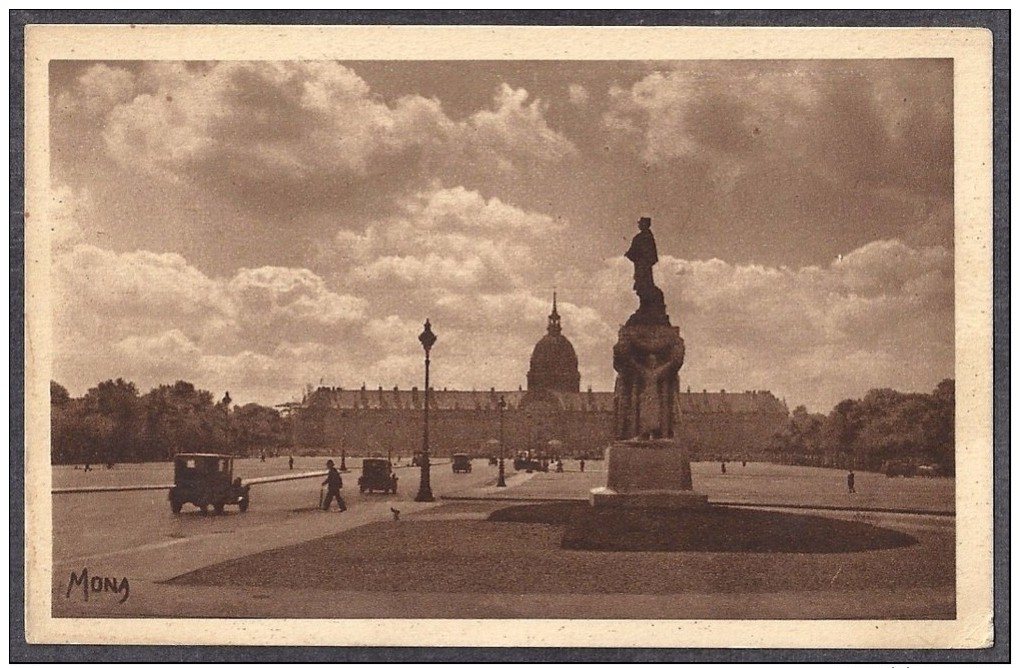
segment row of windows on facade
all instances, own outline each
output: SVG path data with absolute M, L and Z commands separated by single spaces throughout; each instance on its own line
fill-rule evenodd
M 408 392 L 395 387 L 389 393 L 380 387 L 374 392 L 363 386 L 360 390 L 345 390 L 341 387 L 319 387 L 305 402 L 306 407 L 325 405 L 333 409 L 375 410 L 384 409 L 422 409 L 421 391 L 415 386 Z M 698 394 L 689 388 L 677 398 L 682 412 L 785 412 L 785 406 L 768 391 L 748 390 L 741 393 L 709 392 L 705 390 Z M 492 387 L 488 392 L 449 390 L 444 387 L 441 391 L 434 388 L 430 396 L 429 407 L 439 410 L 461 410 L 494 411 L 499 409 L 499 400 L 503 399 L 507 410 L 517 410 L 528 393 L 519 388 L 515 391 L 498 392 Z M 611 412 L 614 408 L 614 394 L 610 392 L 595 392 L 590 388 L 584 393 L 551 393 L 560 411 Z

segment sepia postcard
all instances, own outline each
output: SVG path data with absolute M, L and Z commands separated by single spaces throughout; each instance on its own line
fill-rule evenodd
M 28 25 L 25 43 L 26 159 L 26 630 L 29 643 L 462 647 L 981 648 L 992 643 L 992 382 L 991 35 L 980 29 Z

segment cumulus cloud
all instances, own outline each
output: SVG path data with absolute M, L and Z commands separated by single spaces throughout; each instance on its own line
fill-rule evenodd
M 825 266 L 810 266 L 798 269 L 733 264 L 719 260 L 691 261 L 664 255 L 656 267 L 656 280 L 665 292 L 671 318 L 687 342 L 688 354 L 680 384 L 713 389 L 769 389 L 788 398 L 792 405 L 802 403 L 824 411 L 843 398 L 861 396 L 872 387 L 883 386 L 927 392 L 943 378 L 954 375 L 954 281 L 952 253 L 941 247 L 915 248 L 895 239 L 870 243 Z M 613 259 L 597 276 L 604 313 L 616 307 L 633 308 L 636 297 L 620 289 L 629 279 L 629 263 Z M 599 384 L 610 382 L 612 376 L 603 369 Z
M 654 162 L 693 158 L 715 164 L 720 180 L 731 182 L 753 166 L 801 163 L 827 178 L 842 181 L 872 182 L 878 176 L 884 186 L 895 185 L 920 192 L 945 194 L 952 178 L 952 80 L 945 76 L 949 61 L 908 67 L 901 63 L 866 61 L 806 63 L 791 61 L 747 65 L 728 62 L 685 64 L 668 71 L 654 72 L 627 89 L 617 86 L 610 90 L 611 106 L 604 116 L 606 127 L 634 135 L 644 159 Z
M 130 376 L 143 387 L 182 378 L 198 383 L 227 384 L 259 393 L 260 401 L 280 401 L 282 392 L 322 378 L 333 384 L 407 385 L 416 381 L 422 360 L 417 338 L 425 317 L 432 317 L 443 342 L 437 351 L 445 360 L 438 377 L 449 387 L 515 386 L 525 378 L 529 349 L 543 333 L 552 295 L 534 295 L 527 282 L 547 269 L 535 255 L 564 228 L 563 222 L 460 187 L 444 188 L 436 185 L 403 200 L 399 214 L 370 222 L 362 232 L 338 231 L 332 260 L 335 273 L 325 276 L 307 268 L 271 266 L 242 268 L 223 276 L 209 276 L 177 253 L 119 252 L 80 243 L 57 254 L 54 265 L 58 344 L 56 375 L 74 391 L 84 391 L 96 378 Z M 575 318 L 582 347 L 606 332 L 593 308 L 576 307 L 561 297 L 560 312 Z
M 688 217 L 694 223 L 686 241 L 697 244 L 697 255 L 711 257 L 721 243 L 716 231 L 738 235 L 742 244 L 730 244 L 728 260 L 783 262 L 786 258 L 809 255 L 811 264 L 847 252 L 877 238 L 903 238 L 919 244 L 953 245 L 953 173 L 952 62 L 932 61 L 730 61 L 683 63 L 652 73 L 629 86 L 613 86 L 603 120 L 611 148 L 630 153 L 642 161 L 648 174 L 659 175 L 670 185 L 672 201 L 662 208 L 671 215 Z
M 525 163 L 531 160 L 556 161 L 576 153 L 573 143 L 548 126 L 544 116 L 545 105 L 539 100 L 528 101 L 529 95 L 525 89 L 515 89 L 504 83 L 495 96 L 492 110 L 481 110 L 472 115 L 460 136 L 467 140 L 474 150 L 496 156 L 504 166 Z
M 398 193 L 404 184 L 422 181 L 424 174 L 467 167 L 513 171 L 540 162 L 554 162 L 577 153 L 572 143 L 546 123 L 544 102 L 530 97 L 528 91 L 502 84 L 492 98 L 491 107 L 479 109 L 461 120 L 450 119 L 436 99 L 411 94 L 384 101 L 350 68 L 335 62 L 220 62 L 210 63 L 148 62 L 131 68 L 96 63 L 56 97 L 68 115 L 67 125 L 75 124 L 75 110 L 89 115 L 78 128 L 101 132 L 106 152 L 126 169 L 156 173 L 176 182 L 199 182 L 203 187 L 264 208 L 301 199 L 304 206 L 329 206 L 348 197 L 370 180 L 375 188 Z
M 432 188 L 405 199 L 402 210 L 395 216 L 370 223 L 363 232 L 339 231 L 335 238 L 336 255 L 347 269 L 341 273 L 342 279 L 356 284 L 399 285 L 402 289 L 498 291 L 520 286 L 527 272 L 537 270 L 532 246 L 563 228 L 562 224 L 549 216 L 528 211 L 507 204 L 496 198 L 485 199 L 478 193 L 461 187 L 442 188 L 434 184 Z
M 544 331 L 554 285 L 565 330 L 579 353 L 583 385 L 612 389 L 611 351 L 617 328 L 637 305 L 626 260 L 600 261 L 625 249 L 634 216 L 654 216 L 661 260 L 655 272 L 689 349 L 681 383 L 698 388 L 765 388 L 818 409 L 878 385 L 929 391 L 953 366 L 952 68 L 948 61 L 697 62 L 621 77 L 619 63 L 580 63 L 574 71 L 479 63 L 480 76 L 451 87 L 420 64 L 388 64 L 386 72 L 329 62 L 251 63 L 56 63 L 51 68 L 53 178 L 60 186 L 42 222 L 53 236 L 58 380 L 77 393 L 107 377 L 130 376 L 142 386 L 182 379 L 271 403 L 319 380 L 343 386 L 420 384 L 422 353 L 415 337 L 430 316 L 440 337 L 433 369 L 438 387 L 514 387 L 524 382 L 529 353 Z
M 146 369 L 145 378 L 175 369 L 185 370 L 191 363 L 217 355 L 233 355 L 239 351 L 260 355 L 272 355 L 283 342 L 331 342 L 364 319 L 365 303 L 361 298 L 329 290 L 322 278 L 305 269 L 266 267 L 240 270 L 232 277 L 216 278 L 205 275 L 179 255 L 141 251 L 121 253 L 82 244 L 57 255 L 54 265 L 54 284 L 57 367 L 79 368 L 88 359 L 97 365 L 90 371 L 114 377 L 125 373 L 120 369 Z
M 568 87 L 568 98 L 571 103 L 579 106 L 587 104 L 590 96 L 588 90 L 581 84 L 572 83 Z
M 365 300 L 355 296 L 338 294 L 329 290 L 323 279 L 307 269 L 280 267 L 263 267 L 255 269 L 241 269 L 227 284 L 226 289 L 237 314 L 236 321 L 237 327 L 244 332 L 244 337 L 256 338 L 261 341 L 274 343 L 283 340 L 299 341 L 313 338 L 332 339 L 345 325 L 363 321 L 366 305 Z

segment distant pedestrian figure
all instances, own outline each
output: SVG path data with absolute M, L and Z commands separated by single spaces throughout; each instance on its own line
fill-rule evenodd
M 721 470 L 722 474 L 725 474 L 726 472 L 726 465 L 725 461 L 721 463 Z
M 342 512 L 347 510 L 346 504 L 340 494 L 343 485 L 341 476 L 335 467 L 333 460 L 329 459 L 326 464 L 327 468 L 327 478 L 322 482 L 322 486 L 327 486 L 327 493 L 322 508 L 324 510 L 329 510 L 332 500 L 336 498 L 338 509 Z
M 91 470 L 91 466 L 89 461 L 86 461 L 84 467 L 84 472 L 88 472 Z
M 856 494 L 855 485 L 855 475 L 853 469 L 848 472 L 847 478 L 848 494 Z
M 583 472 L 585 471 L 585 459 L 581 457 L 580 462 L 580 471 Z
M 293 456 L 289 456 L 288 461 L 288 465 L 290 470 L 293 470 L 294 466 L 294 460 Z
M 746 461 L 742 461 L 742 467 L 746 467 L 747 463 Z
M 555 471 L 558 473 L 562 473 L 564 472 L 564 468 L 563 463 L 561 459 L 558 459 L 556 463 Z
M 266 460 L 266 455 L 265 451 L 261 451 L 260 457 L 260 461 L 263 462 L 267 461 Z

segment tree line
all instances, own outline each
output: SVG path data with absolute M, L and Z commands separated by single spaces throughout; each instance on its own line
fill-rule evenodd
M 804 406 L 798 406 L 792 411 L 787 428 L 775 436 L 772 449 L 794 463 L 849 467 L 878 471 L 892 462 L 911 462 L 915 464 L 936 466 L 941 474 L 952 475 L 955 471 L 955 381 L 946 378 L 929 394 L 900 392 L 889 389 L 872 389 L 862 399 L 847 399 L 836 405 L 828 415 L 809 413 Z
M 51 380 L 51 457 L 54 464 L 96 464 L 168 460 L 179 452 L 217 452 L 248 456 L 289 446 L 291 424 L 277 410 L 253 403 L 234 407 L 228 394 L 216 402 L 212 394 L 184 381 L 158 386 L 142 396 L 133 383 L 119 379 L 100 382 L 82 397 L 72 398 L 64 387 Z M 936 465 L 941 473 L 952 475 L 955 470 L 955 382 L 946 378 L 929 394 L 900 392 L 889 389 L 872 389 L 861 399 L 847 399 L 836 405 L 828 415 L 809 413 L 804 405 L 793 409 L 786 428 L 774 436 L 770 448 L 780 460 L 796 464 L 849 467 L 877 471 L 893 460 Z
M 102 382 L 75 399 L 58 383 L 51 381 L 51 461 L 56 464 L 105 464 L 168 460 L 179 452 L 214 452 L 247 456 L 266 450 L 274 450 L 287 444 L 288 425 L 277 410 L 253 403 L 234 408 L 229 393 L 216 402 L 211 392 L 195 388 L 193 384 L 183 381 L 157 387 L 142 396 L 134 384 L 119 378 Z

